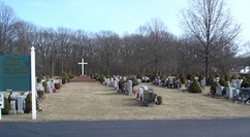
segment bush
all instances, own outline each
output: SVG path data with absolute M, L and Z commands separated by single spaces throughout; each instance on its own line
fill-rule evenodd
M 126 81 L 125 81 L 122 79 L 121 79 L 118 84 L 119 84 L 119 90 L 123 90 L 124 89 L 124 85 Z
M 194 79 L 193 75 L 189 74 L 187 76 L 188 81 L 189 80 L 194 80 Z
M 250 87 L 250 79 L 249 78 L 245 78 L 242 83 L 241 86 L 242 87 L 246 88 Z
M 25 99 L 25 111 L 24 109 L 25 113 L 28 113 L 32 112 L 32 96 L 30 92 Z M 39 102 L 36 100 L 36 109 L 38 109 Z
M 71 80 L 72 79 L 74 78 L 74 74 L 73 76 L 71 72 L 69 74 L 68 72 L 68 76 Z
M 139 83 L 137 79 L 133 77 L 130 77 L 126 79 L 128 80 L 126 81 L 131 80 L 132 81 L 132 85 L 133 87 L 139 85 Z
M 163 100 L 161 96 L 157 96 L 157 105 L 161 105 L 162 104 Z
M 227 84 L 227 82 L 223 79 L 222 78 L 219 82 L 221 86 L 226 86 Z
M 39 97 L 40 99 L 44 94 L 45 93 L 41 90 L 38 90 L 37 93 L 37 94 Z
M 189 91 L 192 93 L 202 93 L 202 91 L 197 81 L 195 79 L 191 85 L 190 84 Z
M 226 81 L 231 81 L 231 77 L 228 75 L 226 75 L 225 78 Z
M 184 76 L 186 75 L 182 73 L 179 77 L 180 77 L 180 79 L 181 83 L 185 83 L 186 76 Z
M 237 79 L 239 78 L 235 75 L 234 75 L 230 78 L 233 79 Z
M 67 80 L 65 79 L 67 78 L 62 78 L 62 84 L 65 84 Z
M 55 83 L 55 87 L 56 89 L 60 89 L 61 88 L 61 84 L 59 83 Z
M 37 77 L 37 83 L 40 83 L 41 81 L 41 77 Z
M 70 78 L 66 72 L 64 72 L 61 74 L 61 78 L 65 80 L 65 83 L 70 81 Z
M 10 110 L 10 106 L 9 99 L 5 97 L 4 98 L 4 108 L 2 110 L 2 114 L 4 115 L 8 115 Z
M 215 95 L 215 91 L 217 86 L 219 86 L 219 84 L 215 81 L 212 86 L 211 85 L 210 91 L 212 95 Z
M 104 75 L 100 75 L 98 79 L 98 82 L 99 80 L 102 84 L 104 81 Z
M 48 88 L 47 85 L 47 81 L 44 81 L 42 84 L 44 88 L 44 92 L 47 92 Z

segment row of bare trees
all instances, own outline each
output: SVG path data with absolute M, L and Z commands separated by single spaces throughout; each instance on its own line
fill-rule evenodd
M 31 46 L 36 47 L 37 71 L 44 74 L 57 75 L 63 72 L 70 72 L 76 75 L 80 74 L 81 67 L 77 64 L 83 57 L 88 63 L 87 68 L 87 74 L 99 73 L 106 74 L 117 74 L 121 75 L 136 74 L 153 74 L 151 73 L 173 74 L 199 72 L 207 75 L 214 71 L 226 73 L 238 62 L 235 62 L 236 46 L 234 39 L 237 35 L 239 31 L 239 27 L 231 28 L 231 21 L 228 15 L 225 15 L 223 10 L 223 0 L 194 0 L 192 5 L 199 4 L 192 10 L 187 10 L 183 12 L 183 25 L 189 34 L 179 38 L 167 31 L 166 27 L 162 21 L 156 18 L 151 20 L 138 28 L 137 33 L 120 36 L 114 32 L 110 31 L 101 31 L 97 33 L 91 33 L 80 30 L 75 31 L 67 28 L 61 28 L 55 29 L 38 27 L 33 24 L 23 21 L 17 18 L 12 8 L 1 3 L 0 6 L 0 55 L 16 52 L 20 52 L 29 55 Z

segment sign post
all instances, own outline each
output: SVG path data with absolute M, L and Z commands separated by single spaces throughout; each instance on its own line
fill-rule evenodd
M 0 121 L 2 118 L 2 114 L 1 109 L 5 108 L 4 107 L 4 98 L 3 94 L 0 94 Z
M 36 85 L 35 81 L 36 82 L 35 78 L 36 74 L 35 69 L 35 49 L 32 45 L 31 52 L 31 81 L 32 97 L 32 119 L 35 120 L 36 120 L 36 92 L 35 83 Z

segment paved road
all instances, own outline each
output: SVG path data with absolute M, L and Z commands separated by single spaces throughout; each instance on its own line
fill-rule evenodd
M 0 122 L 0 137 L 41 137 L 45 136 L 58 137 L 119 137 L 250 137 L 250 118 L 241 118 L 243 119 L 217 120 L 158 120 L 116 121 L 83 121 L 67 122 L 63 121 L 55 122 Z

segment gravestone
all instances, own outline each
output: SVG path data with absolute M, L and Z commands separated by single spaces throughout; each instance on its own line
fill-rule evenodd
M 232 79 L 231 83 L 232 81 L 232 87 L 235 87 L 236 89 L 237 83 L 236 85 L 236 80 L 234 79 Z
M 236 80 L 236 89 L 240 89 L 241 87 L 241 85 L 242 81 L 240 80 Z
M 217 86 L 216 89 L 216 95 L 218 96 L 222 96 L 222 91 L 224 87 L 221 86 Z
M 143 96 L 143 91 L 144 91 L 142 87 L 141 86 L 138 90 L 138 100 L 142 100 Z
M 12 94 L 11 92 L 10 99 L 10 109 L 9 113 L 12 114 L 16 114 L 17 113 L 16 109 L 16 105 L 17 97 L 20 95 L 17 93 L 13 92 Z
M 233 97 L 233 90 L 236 88 L 231 87 L 227 87 L 226 92 L 226 96 L 230 99 L 234 98 Z
M 127 91 L 129 96 L 133 95 L 133 91 L 132 82 L 131 80 L 128 80 L 127 85 Z
M 110 78 L 107 78 L 107 86 L 110 86 L 111 80 L 110 82 Z
M 203 78 L 200 83 L 202 84 L 200 85 L 204 88 L 206 85 L 206 78 Z
M 37 88 L 36 86 L 36 91 L 40 91 L 38 90 L 44 91 L 45 90 L 41 82 L 36 84 Z
M 17 99 L 17 109 L 18 107 L 17 113 L 19 113 L 23 114 L 24 112 L 24 108 L 25 96 L 21 95 L 22 96 L 18 96 Z

